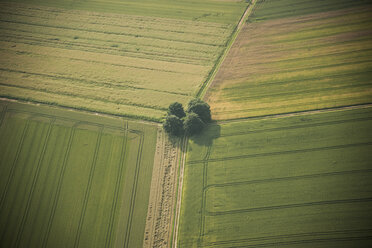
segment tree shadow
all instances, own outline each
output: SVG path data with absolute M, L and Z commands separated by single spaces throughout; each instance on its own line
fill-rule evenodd
M 220 137 L 221 127 L 215 121 L 206 126 L 205 128 L 200 134 L 190 137 L 190 139 L 198 145 L 203 146 L 212 146 L 214 140 Z

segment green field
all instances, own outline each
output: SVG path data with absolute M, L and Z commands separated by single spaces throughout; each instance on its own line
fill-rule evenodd
M 115 118 L 103 117 L 46 107 L 0 102 L 0 212 L 0 247 L 55 247 L 142 247 L 145 222 L 156 140 L 156 127 Z
M 372 74 L 372 5 L 370 1 L 358 0 L 354 1 L 342 0 L 267 0 L 257 2 L 252 14 L 238 36 L 216 76 L 205 98 L 211 106 L 214 118 L 222 120 L 319 109 L 359 104 L 372 103 L 372 94 L 371 80 Z
M 195 95 L 206 80 L 216 61 L 225 48 L 228 40 L 247 4 L 243 2 L 219 1 L 97 1 L 50 1 L 30 1 L 0 2 L 0 46 L 0 96 L 4 97 L 58 105 L 78 109 L 158 121 L 165 115 L 167 106 L 172 102 L 177 101 L 185 104 Z
M 372 171 L 371 167 L 372 153 L 372 108 L 358 109 L 300 115 L 290 117 L 249 120 L 243 122 L 218 125 L 211 125 L 201 137 L 190 141 L 185 169 L 184 187 L 180 221 L 178 247 L 370 247 L 372 240 Z

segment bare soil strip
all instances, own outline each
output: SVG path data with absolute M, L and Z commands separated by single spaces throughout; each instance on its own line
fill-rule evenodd
M 164 134 L 163 130 L 159 129 L 156 148 L 150 194 L 145 230 L 144 243 L 143 247 L 150 248 L 170 247 L 170 242 L 172 231 L 172 226 L 174 215 L 174 209 L 177 193 L 177 181 L 181 148 L 181 141 L 171 141 L 168 136 Z

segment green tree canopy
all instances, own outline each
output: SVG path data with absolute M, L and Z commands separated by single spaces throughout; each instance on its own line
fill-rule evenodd
M 211 122 L 211 113 L 209 104 L 208 104 L 200 99 L 196 98 L 195 98 L 188 103 L 188 112 L 191 113 L 191 112 L 197 114 L 201 120 L 205 123 Z
M 168 108 L 168 115 L 174 115 L 181 119 L 182 118 L 186 116 L 185 112 L 181 103 L 177 102 L 173 102 L 175 103 L 171 103 Z
M 166 118 L 164 123 L 163 124 L 164 130 L 168 133 L 174 136 L 180 136 L 184 133 L 184 129 L 182 120 L 176 116 L 174 115 L 168 115 Z
M 196 113 L 192 113 L 192 112 L 187 114 L 184 120 L 184 129 L 186 134 L 191 136 L 199 133 L 202 131 L 205 125 L 205 124 L 199 117 Z

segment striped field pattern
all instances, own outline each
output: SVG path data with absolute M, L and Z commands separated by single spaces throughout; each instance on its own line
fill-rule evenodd
M 0 141 L 0 247 L 119 247 L 138 247 L 142 245 L 149 190 L 152 171 L 152 165 L 156 135 L 156 129 L 149 126 L 140 125 L 117 119 L 88 116 L 49 109 L 2 102 Z
M 372 99 L 371 79 L 372 75 L 372 6 L 370 1 L 360 0 L 353 1 L 341 0 L 268 0 L 258 1 L 252 14 L 240 33 L 215 78 L 205 98 L 210 104 L 215 119 L 232 119 L 326 108 L 371 103 Z

